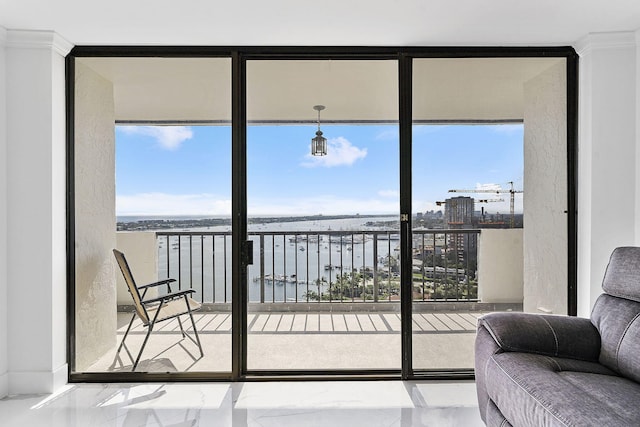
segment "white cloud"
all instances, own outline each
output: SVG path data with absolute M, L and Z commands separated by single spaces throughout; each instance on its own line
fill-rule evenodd
M 359 148 L 353 145 L 345 137 L 338 137 L 327 140 L 327 155 L 323 156 L 313 156 L 310 154 L 305 155 L 305 161 L 301 163 L 302 166 L 307 167 L 325 167 L 348 166 L 352 165 L 358 160 L 367 156 L 367 148 Z
M 398 141 L 399 139 L 399 129 L 395 126 L 394 128 L 382 131 L 376 135 L 375 139 L 377 140 L 394 141 Z
M 262 199 L 254 197 L 249 200 L 248 214 L 253 216 L 258 215 L 291 216 L 324 214 L 325 215 L 356 214 L 395 214 L 399 212 L 399 203 L 397 198 L 384 197 L 374 198 L 345 198 L 328 195 L 322 195 L 303 198 L 268 198 Z M 188 215 L 209 216 L 231 216 L 231 202 L 230 198 L 212 194 L 177 194 L 155 193 L 141 193 L 130 195 L 122 195 L 116 196 L 116 215 L 121 216 L 153 216 L 157 215 L 172 216 Z
M 131 195 L 122 195 L 116 196 L 116 214 L 120 216 L 125 215 L 134 215 L 138 216 L 147 215 L 198 215 L 227 216 L 231 215 L 231 202 L 230 198 L 206 193 L 200 194 L 176 194 L 154 193 L 143 193 Z
M 183 142 L 192 138 L 193 136 L 193 132 L 191 128 L 186 126 L 118 126 L 119 130 L 132 135 L 138 135 L 147 136 L 155 139 L 159 146 L 168 150 L 177 150 Z
M 502 190 L 502 188 L 500 184 L 492 183 L 476 183 L 476 190 L 493 190 L 498 191 Z
M 397 190 L 379 190 L 377 194 L 382 197 L 389 198 L 399 198 L 399 191 Z
M 482 205 L 487 212 L 509 214 L 510 212 L 510 201 L 511 195 L 509 191 L 511 187 L 508 185 L 504 187 L 500 184 L 494 183 L 476 183 L 476 190 L 484 190 L 495 191 L 494 193 L 488 192 L 484 193 L 466 194 L 475 198 L 477 203 L 476 209 L 479 210 Z M 517 213 L 523 213 L 523 193 L 516 193 L 514 199 L 514 211 Z M 480 203 L 479 200 L 491 200 L 490 202 L 484 203 Z

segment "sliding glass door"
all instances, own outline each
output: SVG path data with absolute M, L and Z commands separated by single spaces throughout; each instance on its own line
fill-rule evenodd
M 564 58 L 507 58 L 423 59 L 413 60 L 412 193 L 414 215 L 412 244 L 413 348 L 413 366 L 415 370 L 467 370 L 473 368 L 476 318 L 489 311 L 520 311 L 567 314 L 567 208 L 566 66 Z
M 249 237 L 253 242 L 254 257 L 248 273 L 247 366 L 248 372 L 332 372 L 384 370 L 399 370 L 401 358 L 400 335 L 400 310 L 398 145 L 397 62 L 389 60 L 254 60 L 247 62 L 247 185 Z
M 75 302 L 75 370 L 81 372 L 110 373 L 223 373 L 231 371 L 231 285 L 234 273 L 231 267 L 231 60 L 227 58 L 119 58 L 79 58 L 75 65 Z M 186 306 L 167 301 L 158 311 L 159 297 L 186 291 L 194 304 L 193 323 L 187 314 L 153 324 L 154 312 L 161 319 Z M 113 248 L 123 253 L 137 287 L 167 279 L 173 282 L 139 290 L 140 297 L 134 297 L 114 259 Z M 197 341 L 202 345 L 202 356 Z

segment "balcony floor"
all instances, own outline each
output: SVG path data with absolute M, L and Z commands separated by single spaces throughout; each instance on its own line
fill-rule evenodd
M 371 312 L 319 313 L 288 313 L 266 312 L 249 314 L 248 365 L 249 370 L 281 370 L 400 369 L 401 359 L 400 313 Z M 159 324 L 151 335 L 136 371 L 143 372 L 229 372 L 231 368 L 231 313 L 199 312 L 194 315 L 205 355 L 201 358 L 196 345 L 181 336 L 178 322 L 174 320 Z M 473 347 L 477 319 L 484 312 L 458 312 L 414 313 L 413 358 L 414 369 L 456 369 L 473 367 Z M 114 356 L 131 317 L 130 313 L 118 313 L 118 332 L 111 349 L 85 372 L 108 372 L 131 371 L 132 362 L 123 348 L 119 359 Z M 137 318 L 126 342 L 131 353 L 136 356 L 147 330 Z M 185 328 L 190 322 L 183 317 Z

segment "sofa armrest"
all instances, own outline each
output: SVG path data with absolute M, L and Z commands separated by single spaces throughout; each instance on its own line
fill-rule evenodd
M 506 312 L 487 314 L 479 319 L 478 328 L 485 328 L 502 351 L 509 352 L 524 352 L 597 362 L 600 354 L 600 336 L 598 331 L 589 319 L 567 316 Z

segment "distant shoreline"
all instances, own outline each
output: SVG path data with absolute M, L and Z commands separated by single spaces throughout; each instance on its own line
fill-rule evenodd
M 117 219 L 117 231 L 164 230 L 178 228 L 195 228 L 219 226 L 231 226 L 231 217 L 167 216 L 150 217 L 138 216 L 119 216 Z M 324 220 L 334 220 L 364 218 L 373 218 L 388 217 L 393 215 L 387 214 L 323 215 L 296 216 L 264 216 L 248 217 L 248 224 L 265 224 L 289 222 L 315 221 Z

